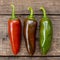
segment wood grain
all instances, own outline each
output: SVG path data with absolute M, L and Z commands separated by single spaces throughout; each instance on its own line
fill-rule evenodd
M 0 57 L 0 60 L 60 60 L 60 57 L 50 57 L 52 58 L 48 57 L 43 57 L 45 58 L 41 57 L 2 57 L 4 58 Z
M 14 56 L 11 49 L 10 42 L 8 35 L 8 29 L 7 22 L 10 17 L 10 16 L 3 15 L 2 17 L 0 14 L 0 55 L 3 56 Z M 49 15 L 50 20 L 51 19 L 53 26 L 53 34 L 52 45 L 50 50 L 46 56 L 60 56 L 60 16 L 53 16 Z M 37 29 L 36 40 L 36 50 L 34 56 L 41 56 L 41 54 L 39 46 L 39 21 L 42 17 L 38 15 L 35 16 L 35 17 L 38 23 Z M 29 55 L 26 49 L 25 44 L 24 38 L 23 35 L 23 31 L 22 33 L 22 37 L 21 44 L 21 48 L 19 54 L 16 56 L 29 56 Z M 18 14 L 18 17 L 20 17 L 22 24 L 22 28 L 23 26 L 24 19 L 28 16 L 24 15 L 20 16 Z
M 12 2 L 13 1 L 14 6 L 15 5 L 16 10 L 16 14 L 29 14 L 29 11 L 27 9 L 28 7 L 32 7 L 34 9 L 34 13 L 37 14 L 41 14 L 40 7 L 43 6 L 46 8 L 47 12 L 47 14 L 60 14 L 60 0 L 44 0 L 46 1 L 42 0 L 37 0 L 39 1 L 35 0 L 27 0 L 29 1 L 25 0 L 6 0 L 7 1 L 3 0 L 0 0 L 0 14 L 11 14 L 11 9 L 10 5 Z

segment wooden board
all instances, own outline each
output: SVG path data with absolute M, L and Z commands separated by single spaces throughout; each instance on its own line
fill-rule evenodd
M 0 57 L 0 60 L 41 60 L 39 59 L 44 60 L 60 60 L 60 57 L 57 56 L 60 56 L 60 0 L 27 0 L 29 1 L 25 0 L 6 0 L 7 1 L 3 0 L 0 0 L 0 56 L 12 56 L 10 57 L 2 57 L 4 58 Z M 32 56 L 34 57 L 29 57 L 29 55 L 26 49 L 25 44 L 24 38 L 23 35 L 23 31 L 22 33 L 22 37 L 21 48 L 19 53 L 20 54 L 16 55 L 21 57 L 11 57 L 14 56 L 11 49 L 10 42 L 8 35 L 8 31 L 7 33 L 8 29 L 7 22 L 10 17 L 11 11 L 12 10 L 10 6 L 10 5 L 12 2 L 13 1 L 13 3 L 15 6 L 17 16 L 20 17 L 22 24 L 23 27 L 23 22 L 24 20 L 30 12 L 26 9 L 29 7 L 32 7 L 34 9 L 34 13 L 37 21 L 38 23 L 37 29 L 36 40 L 36 50 L 34 55 Z M 42 6 L 44 6 L 47 12 L 47 13 L 51 20 L 53 24 L 53 36 L 51 48 L 47 55 L 44 57 L 43 58 L 40 51 L 39 42 L 39 21 L 41 18 L 42 11 L 41 13 L 40 8 Z
M 7 22 L 10 17 L 10 16 L 3 15 L 2 17 L 0 14 L 0 55 L 3 56 L 14 56 L 11 49 L 10 42 L 8 35 L 8 31 L 7 33 L 8 29 Z M 51 20 L 53 24 L 53 34 L 52 45 L 50 50 L 46 56 L 60 56 L 60 16 L 53 16 L 49 15 L 49 17 Z M 39 46 L 39 20 L 42 18 L 41 15 L 35 15 L 35 17 L 38 23 L 37 29 L 36 40 L 36 50 L 34 55 L 32 56 L 41 56 L 41 54 Z M 22 34 L 22 38 L 21 43 L 22 41 L 21 46 L 21 48 L 19 54 L 16 56 L 29 56 L 29 55 L 26 49 L 25 44 L 24 37 L 23 36 L 23 32 Z M 23 25 L 24 19 L 28 16 L 26 15 L 22 16 L 24 15 L 20 16 L 18 14 L 18 17 L 20 17 L 22 23 L 22 27 Z
M 60 0 L 37 0 L 39 1 L 35 0 L 27 0 L 29 1 L 25 0 L 5 0 L 7 1 L 3 0 L 0 0 L 0 14 L 11 14 L 11 9 L 10 5 L 12 2 L 13 1 L 14 6 L 15 4 L 16 10 L 16 14 L 29 14 L 29 11 L 27 9 L 28 7 L 32 7 L 34 9 L 34 13 L 37 14 L 41 14 L 40 7 L 43 6 L 46 8 L 47 12 L 47 14 L 60 14 Z
M 0 57 L 0 60 L 60 60 L 60 57 L 43 57 L 45 58 L 41 57 L 2 57 L 4 58 Z

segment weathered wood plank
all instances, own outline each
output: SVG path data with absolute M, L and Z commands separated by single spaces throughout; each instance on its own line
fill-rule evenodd
M 9 56 L 13 55 L 10 44 L 10 41 L 8 36 L 8 32 L 6 31 L 8 31 L 7 22 L 10 16 L 0 16 L 0 55 L 5 56 Z M 53 24 L 53 36 L 52 45 L 50 50 L 47 55 L 48 56 L 55 56 L 59 55 L 60 57 L 60 16 L 48 16 L 50 17 Z M 38 23 L 37 31 L 36 38 L 36 50 L 34 56 L 41 56 L 41 53 L 39 47 L 39 39 L 38 41 L 39 37 L 39 21 L 41 18 L 41 16 L 37 16 L 36 14 L 36 19 Z M 22 35 L 21 48 L 19 54 L 16 56 L 29 56 L 29 54 L 28 54 L 25 46 L 25 42 L 23 37 L 23 33 Z M 21 21 L 22 23 L 22 27 L 23 25 L 23 23 L 24 19 L 28 16 L 20 16 Z
M 60 57 L 56 58 L 58 57 L 52 58 L 46 57 L 42 58 L 44 57 L 25 57 L 21 58 L 23 57 L 19 58 L 21 57 L 17 58 L 13 57 L 15 58 L 9 58 L 9 60 L 60 60 Z
M 16 7 L 16 14 L 29 14 L 29 11 L 26 9 L 30 6 L 33 7 L 33 8 L 35 12 L 35 14 L 41 14 L 41 12 L 39 8 L 41 7 L 39 6 L 44 6 L 46 8 L 47 12 L 47 14 L 60 14 L 60 0 L 56 1 L 58 0 L 44 0 L 46 1 L 42 0 L 37 0 L 39 1 L 35 0 L 27 0 L 29 1 L 25 0 L 7 0 L 6 1 L 4 0 L 0 0 L 0 14 L 11 14 L 11 9 L 10 5 L 12 2 L 13 1 L 13 5 L 14 3 Z
M 60 60 L 60 57 L 43 57 L 45 58 L 41 57 L 2 57 L 4 58 L 0 57 L 1 60 Z

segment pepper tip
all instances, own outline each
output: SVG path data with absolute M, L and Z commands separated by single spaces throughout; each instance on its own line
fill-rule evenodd
M 28 10 L 31 10 L 32 8 L 33 7 L 28 7 Z
M 41 6 L 40 9 L 43 9 L 45 7 Z
M 10 4 L 12 5 L 10 6 L 14 8 L 14 4 Z

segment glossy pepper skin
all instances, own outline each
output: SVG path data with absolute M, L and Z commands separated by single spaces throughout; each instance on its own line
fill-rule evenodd
M 29 15 L 27 19 L 25 19 L 24 24 L 24 35 L 26 46 L 28 53 L 32 56 L 35 51 L 35 46 L 36 36 L 36 32 L 37 22 L 34 17 L 33 15 L 33 11 L 31 7 L 29 7 L 29 9 L 31 12 L 30 17 Z
M 43 11 L 44 15 L 40 21 L 40 31 L 39 29 L 40 33 L 40 46 L 42 55 L 46 55 L 49 50 L 51 46 L 52 37 L 53 33 L 53 29 L 51 20 L 47 17 L 46 12 L 44 8 L 44 7 L 39 8 Z
M 12 50 L 15 56 L 19 51 L 20 49 L 21 35 L 21 23 L 20 19 L 15 16 L 14 11 L 14 5 L 12 5 L 13 11 L 12 12 L 12 16 L 8 21 L 8 32 L 11 44 Z

